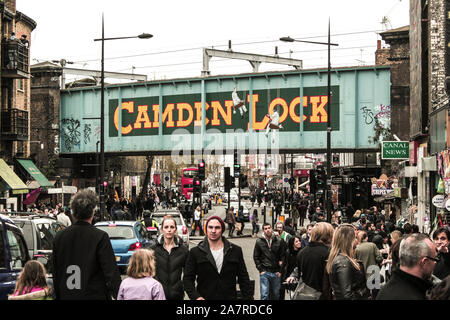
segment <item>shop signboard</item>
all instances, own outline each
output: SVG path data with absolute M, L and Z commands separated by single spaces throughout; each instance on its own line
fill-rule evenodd
M 382 188 L 381 188 L 376 185 L 372 185 L 371 191 L 371 195 L 373 196 L 377 196 L 386 195 L 394 192 L 394 189 Z
M 409 141 L 383 141 L 382 144 L 382 159 L 384 160 L 395 159 L 409 159 Z
M 432 200 L 432 204 L 438 208 L 444 208 L 445 202 L 444 204 L 444 199 L 445 199 L 444 195 L 435 195 Z
M 447 211 L 450 211 L 450 196 L 448 196 L 445 200 L 445 207 Z

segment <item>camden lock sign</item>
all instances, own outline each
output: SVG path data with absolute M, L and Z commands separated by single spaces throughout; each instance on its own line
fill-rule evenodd
M 248 130 L 250 121 L 254 130 L 265 130 L 269 122 L 267 115 L 272 113 L 276 107 L 279 107 L 280 122 L 283 126 L 283 131 L 298 131 L 300 119 L 298 112 L 301 104 L 303 108 L 304 131 L 325 131 L 328 117 L 327 108 L 328 102 L 325 93 L 325 87 L 304 87 L 303 103 L 298 95 L 298 88 L 289 88 L 277 90 L 255 90 L 250 98 L 248 91 L 237 91 L 238 97 L 247 107 L 252 109 L 252 119 L 249 118 L 249 110 L 242 114 L 233 110 L 232 92 L 223 92 L 207 93 L 205 106 L 206 114 L 206 128 L 213 128 L 225 133 L 227 129 L 239 129 Z M 109 114 L 114 115 L 110 118 L 109 131 L 109 136 L 113 137 L 118 135 L 119 127 L 119 112 L 122 111 L 122 125 L 121 132 L 123 136 L 140 136 L 157 135 L 159 126 L 159 100 L 157 96 L 140 98 L 122 99 L 122 104 L 120 109 L 116 98 L 109 101 Z M 169 134 L 180 128 L 186 129 L 191 133 L 195 133 L 195 127 L 200 127 L 202 123 L 201 116 L 202 107 L 200 94 L 186 94 L 180 95 L 164 96 L 162 118 L 163 134 Z M 339 86 L 332 86 L 333 94 L 332 107 L 332 130 L 339 130 Z
M 395 159 L 409 159 L 409 141 L 383 141 L 382 144 L 382 159 L 384 160 Z

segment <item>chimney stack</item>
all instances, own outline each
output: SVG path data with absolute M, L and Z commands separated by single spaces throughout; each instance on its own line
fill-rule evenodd
M 16 0 L 6 0 L 4 1 L 5 3 L 5 7 L 10 11 L 14 13 L 16 12 Z

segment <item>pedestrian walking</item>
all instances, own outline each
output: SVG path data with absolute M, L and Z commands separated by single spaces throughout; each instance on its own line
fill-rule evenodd
M 284 263 L 286 246 L 284 242 L 279 237 L 275 235 L 270 224 L 266 223 L 263 226 L 263 235 L 257 239 L 254 248 L 253 257 L 256 267 L 260 273 L 260 292 L 261 300 L 278 300 L 281 282 L 280 283 L 281 271 L 281 267 Z
M 183 300 L 184 296 L 184 289 L 182 279 L 182 272 L 184 271 L 189 251 L 183 243 L 182 239 L 177 235 L 177 224 L 175 218 L 170 215 L 164 217 L 160 227 L 161 233 L 157 240 L 157 243 L 151 247 L 154 250 L 156 267 L 155 279 L 161 283 L 163 287 L 165 296 L 167 300 Z
M 306 233 L 304 233 L 301 237 L 302 248 L 303 248 L 307 247 L 308 243 L 309 243 L 312 230 L 314 226 L 315 225 L 311 223 L 307 225 L 306 229 Z
M 235 229 L 236 219 L 235 215 L 234 214 L 234 209 L 233 207 L 229 207 L 231 208 L 227 210 L 225 222 L 228 224 L 228 228 L 229 232 L 228 236 L 231 238 L 233 237 L 233 233 Z
M 285 231 L 291 235 L 291 236 L 295 236 L 296 235 L 296 231 L 294 230 L 293 219 L 289 217 L 287 218 L 286 219 L 284 225 L 284 231 Z
M 195 210 L 194 213 L 194 219 L 192 233 L 191 231 L 191 236 L 195 236 L 195 232 L 198 226 L 200 236 L 204 236 L 204 234 L 201 222 L 201 209 L 199 205 L 198 205 Z
M 355 228 L 349 224 L 341 224 L 335 231 L 328 261 L 326 266 L 326 270 L 329 275 L 330 282 L 333 293 L 336 300 L 365 300 L 369 298 L 370 294 L 366 284 L 366 277 L 363 265 L 355 257 L 354 252 L 357 242 Z
M 291 214 L 292 218 L 294 232 L 298 231 L 297 230 L 298 223 L 300 216 L 298 208 L 297 202 L 294 202 L 292 205 L 292 210 Z
M 367 273 L 369 266 L 373 265 L 380 266 L 383 259 L 382 255 L 375 243 L 368 241 L 368 235 L 366 231 L 362 231 L 357 235 L 361 237 L 361 242 L 356 247 L 356 259 L 361 261 L 363 265 L 366 272 L 367 277 L 371 274 Z
M 276 224 L 276 230 L 279 237 L 285 242 L 285 243 L 286 248 L 292 235 L 284 230 L 284 226 L 283 222 L 279 221 Z
M 76 193 L 70 203 L 76 223 L 58 232 L 55 237 L 52 254 L 53 268 L 53 280 L 56 300 L 108 300 L 112 298 L 116 299 L 121 280 L 115 257 L 108 234 L 92 225 L 94 210 L 98 203 L 98 198 L 93 191 L 85 189 Z
M 52 289 L 47 284 L 47 277 L 46 270 L 43 264 L 36 260 L 28 260 L 25 264 L 17 280 L 15 288 L 13 294 L 8 296 L 8 300 L 52 300 Z
M 230 242 L 223 236 L 225 229 L 225 224 L 221 218 L 217 216 L 211 216 L 206 223 L 206 237 L 195 247 L 190 250 L 185 269 L 183 280 L 185 290 L 191 300 L 237 300 L 237 294 L 236 285 L 238 282 L 244 300 L 253 300 L 253 290 L 243 256 L 241 247 Z
M 57 220 L 66 227 L 70 226 L 72 224 L 70 218 L 65 214 L 63 206 L 58 209 Z
M 257 235 L 259 232 L 259 222 L 258 211 L 256 208 L 253 210 L 253 214 L 251 215 L 252 227 L 252 237 L 257 237 Z
M 399 251 L 399 259 L 400 264 L 399 269 L 393 271 L 392 276 L 385 286 L 383 286 L 377 296 L 376 300 L 425 300 L 427 291 L 433 287 L 431 279 L 437 260 L 437 254 L 435 245 L 427 235 L 414 233 L 401 240 Z
M 301 250 L 297 256 L 297 262 L 296 266 L 286 280 L 287 283 L 293 283 L 299 281 L 300 279 L 308 286 L 322 293 L 318 298 L 322 300 L 328 300 L 332 298 L 328 288 L 324 287 L 327 279 L 324 279 L 326 263 L 328 258 L 333 237 L 334 229 L 330 223 L 324 222 L 319 222 L 311 231 L 311 239 L 307 246 Z
M 286 280 L 286 279 L 293 271 L 297 265 L 297 256 L 301 248 L 301 238 L 298 236 L 294 236 L 289 239 L 288 245 L 287 243 L 286 257 L 281 269 L 281 277 L 280 282 L 281 280 L 280 295 L 280 300 L 284 300 L 286 291 L 286 285 L 282 283 Z
M 243 207 L 242 204 L 239 208 L 237 215 L 237 217 L 236 221 L 240 223 L 241 225 L 241 227 L 239 231 L 238 229 L 237 235 L 243 235 L 243 231 L 245 226 L 244 215 L 243 211 Z
M 123 280 L 120 286 L 117 300 L 166 300 L 163 287 L 162 287 L 161 283 L 154 279 L 155 273 L 155 258 L 153 250 L 145 249 L 138 249 L 131 256 L 127 270 L 127 278 Z

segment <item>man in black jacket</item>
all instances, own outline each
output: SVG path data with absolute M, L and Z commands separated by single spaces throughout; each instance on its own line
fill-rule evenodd
M 270 224 L 266 223 L 263 226 L 263 233 L 262 237 L 256 240 L 253 257 L 256 267 L 260 273 L 260 288 L 261 300 L 279 300 L 281 267 L 285 259 L 286 246 L 284 241 L 274 235 L 273 230 Z
M 225 225 L 221 218 L 217 216 L 211 216 L 206 223 L 207 236 L 195 247 L 190 250 L 185 269 L 183 281 L 186 292 L 191 300 L 237 300 L 236 279 L 239 284 L 243 298 L 247 300 L 253 300 L 253 290 L 245 264 L 241 247 L 230 242 L 222 235 L 225 230 Z
M 427 291 L 432 287 L 431 277 L 437 261 L 437 255 L 435 245 L 426 234 L 412 234 L 401 241 L 399 254 L 400 258 L 400 268 L 394 271 L 388 283 L 381 289 L 376 298 L 378 300 L 425 300 Z
M 98 202 L 97 196 L 91 190 L 80 190 L 71 201 L 71 206 L 76 222 L 69 227 L 64 229 L 57 233 L 54 241 L 52 257 L 53 263 L 53 280 L 56 299 L 61 300 L 105 300 L 116 299 L 121 281 L 120 275 L 108 234 L 92 225 L 94 210 Z

